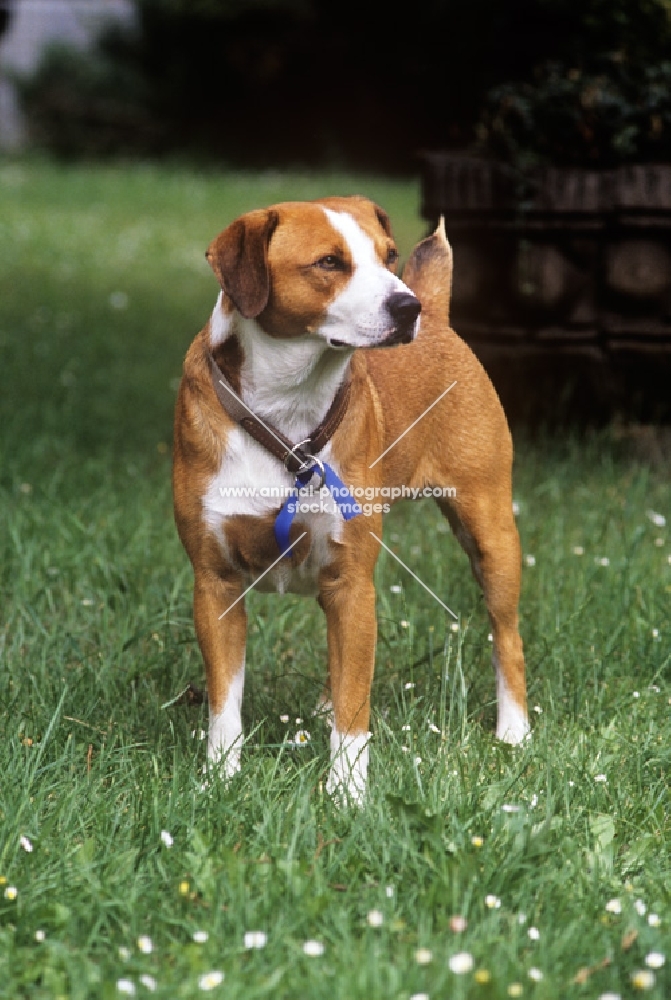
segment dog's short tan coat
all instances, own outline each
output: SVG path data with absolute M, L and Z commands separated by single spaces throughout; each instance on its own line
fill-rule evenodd
M 227 416 L 214 391 L 209 368 L 209 352 L 242 400 L 297 444 L 324 418 L 342 378 L 351 378 L 350 401 L 342 422 L 321 455 L 353 487 L 454 487 L 457 494 L 438 503 L 467 555 L 485 597 L 491 624 L 498 704 L 497 736 L 518 743 L 528 731 L 523 650 L 518 628 L 520 550 L 511 499 L 512 442 L 503 410 L 487 375 L 467 345 L 448 326 L 452 255 L 442 227 L 414 249 L 401 281 L 394 275 L 397 256 L 387 216 L 364 198 L 333 198 L 311 203 L 285 203 L 240 217 L 211 243 L 207 256 L 222 287 L 213 315 L 188 350 L 176 408 L 174 442 L 174 498 L 177 527 L 195 572 L 194 612 L 197 635 L 206 666 L 210 719 L 208 755 L 230 774 L 239 768 L 242 737 L 240 715 L 245 663 L 246 613 L 241 595 L 280 555 L 272 530 L 280 500 L 225 498 L 226 487 L 271 481 L 291 487 L 294 478 Z M 358 802 L 365 790 L 376 632 L 373 574 L 382 536 L 382 514 L 360 515 L 346 523 L 335 509 L 297 517 L 291 528 L 292 552 L 263 577 L 262 586 L 315 594 L 326 615 L 332 728 L 329 789 Z M 411 292 L 421 301 L 421 316 L 411 329 L 397 318 L 392 305 Z M 432 405 L 455 380 L 455 388 Z M 390 347 L 398 338 L 413 342 Z

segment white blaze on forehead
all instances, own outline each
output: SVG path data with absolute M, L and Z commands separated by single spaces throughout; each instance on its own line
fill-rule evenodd
M 326 337 L 340 340 L 353 346 L 369 346 L 378 342 L 391 332 L 393 325 L 387 307 L 389 296 L 395 292 L 409 291 L 402 281 L 390 272 L 377 257 L 373 241 L 361 228 L 350 214 L 323 208 L 331 225 L 344 238 L 352 258 L 353 273 L 346 286 L 328 307 L 324 321 L 319 332 Z
M 367 264 L 379 267 L 382 266 L 376 255 L 374 244 L 370 237 L 365 233 L 350 214 L 342 212 L 336 212 L 327 208 L 323 208 L 331 224 L 345 239 L 351 252 L 354 263 L 356 267 Z

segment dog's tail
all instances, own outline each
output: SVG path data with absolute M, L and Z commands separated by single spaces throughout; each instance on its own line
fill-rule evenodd
M 452 283 L 453 261 L 452 250 L 446 235 L 444 217 L 441 215 L 437 228 L 432 234 L 415 246 L 405 266 L 403 273 L 403 281 L 417 296 L 422 304 L 422 312 L 430 312 L 449 322 L 449 314 Z

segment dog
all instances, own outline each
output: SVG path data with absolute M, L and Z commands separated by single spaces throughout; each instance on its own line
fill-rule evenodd
M 497 737 L 515 745 L 529 734 L 523 647 L 518 628 L 521 555 L 511 496 L 512 441 L 504 412 L 490 380 L 469 347 L 448 327 L 453 258 L 443 225 L 414 248 L 401 279 L 397 275 L 398 255 L 387 213 L 366 198 L 355 196 L 278 204 L 240 216 L 213 240 L 205 254 L 221 287 L 214 310 L 187 352 L 175 410 L 173 484 L 176 526 L 194 570 L 194 622 L 206 669 L 209 708 L 208 761 L 229 778 L 240 769 L 246 628 L 244 594 L 251 588 L 316 596 L 327 622 L 328 680 L 322 700 L 331 712 L 330 763 L 326 789 L 338 799 L 358 804 L 364 797 L 368 764 L 370 697 L 376 646 L 374 567 L 381 547 L 383 503 L 371 504 L 361 513 L 354 495 L 397 498 L 429 488 L 467 555 L 486 602 L 491 625 L 497 697 Z

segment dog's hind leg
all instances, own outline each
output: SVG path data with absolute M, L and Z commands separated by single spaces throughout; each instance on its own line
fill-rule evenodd
M 474 575 L 483 590 L 492 630 L 493 646 L 493 664 L 496 675 L 497 703 L 497 719 L 496 734 L 498 738 L 512 744 L 520 743 L 529 733 L 526 693 L 525 667 L 522 640 L 519 634 L 518 610 L 521 576 L 521 555 L 519 538 L 512 511 L 510 493 L 507 488 L 466 503 L 460 500 L 440 501 L 439 506 L 449 521 L 456 537 L 469 557 Z

